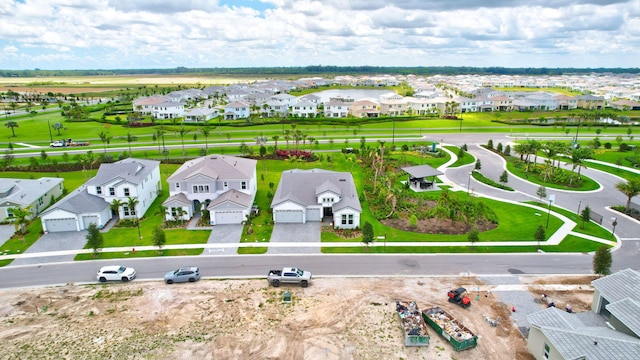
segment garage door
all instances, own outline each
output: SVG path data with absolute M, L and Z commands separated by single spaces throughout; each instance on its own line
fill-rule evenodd
M 276 210 L 275 213 L 275 223 L 303 223 L 303 210 Z
M 49 232 L 77 231 L 76 221 L 75 218 L 69 218 L 65 219 L 46 219 L 45 222 L 46 227 Z
M 242 211 L 224 211 L 220 212 L 215 212 L 215 225 L 230 224 L 239 224 L 245 220 Z
M 307 221 L 321 221 L 321 209 L 317 208 L 318 209 L 307 209 L 307 218 L 306 216 Z
M 88 229 L 89 225 L 92 223 L 97 225 L 99 223 L 98 220 L 98 216 L 83 216 L 83 219 L 84 229 Z

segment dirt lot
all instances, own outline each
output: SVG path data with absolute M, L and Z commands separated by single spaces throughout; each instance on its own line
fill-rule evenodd
M 531 359 L 526 349 L 526 342 L 511 323 L 509 306 L 498 302 L 491 293 L 480 295 L 469 310 L 446 302 L 446 290 L 463 284 L 480 283 L 472 278 L 456 279 L 420 278 L 400 279 L 354 279 L 318 278 L 307 288 L 291 287 L 269 288 L 264 280 L 202 280 L 197 283 L 166 285 L 161 282 L 141 282 L 67 286 L 27 289 L 0 290 L 0 340 L 3 345 L 2 359 L 81 358 L 234 359 Z M 426 347 L 405 347 L 399 319 L 395 312 L 395 300 L 416 301 L 419 307 L 441 306 L 479 336 L 477 348 L 455 353 L 450 345 L 430 328 L 430 345 Z M 281 304 L 282 294 L 288 290 L 293 294 L 293 304 Z M 498 327 L 491 327 L 483 316 L 502 319 Z

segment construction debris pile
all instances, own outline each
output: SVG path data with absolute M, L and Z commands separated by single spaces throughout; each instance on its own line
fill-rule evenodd
M 429 318 L 434 322 L 445 332 L 451 337 L 458 340 L 458 341 L 463 340 L 472 339 L 475 335 L 467 328 L 439 307 L 435 307 L 425 311 Z
M 416 302 L 409 302 L 406 306 L 398 301 L 396 303 L 396 310 L 401 318 L 403 327 L 407 335 L 427 335 L 426 325 L 417 306 Z

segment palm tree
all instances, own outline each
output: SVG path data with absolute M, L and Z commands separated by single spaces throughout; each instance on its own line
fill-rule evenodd
M 62 123 L 58 122 L 54 123 L 52 126 L 57 132 L 59 137 L 61 135 L 60 130 L 64 127 Z
M 578 168 L 578 179 L 580 179 L 580 171 L 582 167 L 585 167 L 585 160 L 591 157 L 591 153 L 590 149 L 584 148 L 578 148 L 572 150 L 570 159 L 572 166 L 572 170 L 570 179 L 569 184 L 573 183 L 573 175 L 576 168 Z
M 10 128 L 12 132 L 12 136 L 15 137 L 15 133 L 14 128 L 19 127 L 18 123 L 14 121 L 9 121 L 5 123 L 5 127 Z
M 130 157 L 132 157 L 131 141 L 132 142 L 137 140 L 137 137 L 133 135 L 129 132 L 127 134 L 127 140 L 129 148 L 130 153 Z
M 16 231 L 20 234 L 26 234 L 26 226 L 29 222 L 29 216 L 31 216 L 31 206 L 23 207 L 15 207 L 11 209 L 15 220 L 15 225 Z
M 211 131 L 211 130 L 207 124 L 199 129 L 205 139 L 205 152 L 208 152 L 208 146 L 207 139 Z
M 278 135 L 274 135 L 273 137 L 272 135 L 272 139 L 274 142 L 274 151 L 277 150 L 277 143 L 280 137 Z
M 104 131 L 102 131 L 98 134 L 104 146 L 104 152 L 106 155 L 106 144 L 109 143 L 110 138 L 109 138 L 108 134 Z
M 139 200 L 135 197 L 129 197 L 128 196 L 127 201 L 125 204 L 129 210 L 129 216 L 133 216 L 137 218 L 138 218 L 137 213 L 136 207 L 139 203 Z
M 181 138 L 182 146 L 182 153 L 184 157 L 186 154 L 184 146 L 184 137 L 189 131 L 183 126 L 180 127 L 179 132 Z
M 124 204 L 123 202 L 118 199 L 113 199 L 111 203 L 110 204 L 110 208 L 119 218 L 120 209 Z
M 627 182 L 620 182 L 616 184 L 616 188 L 626 196 L 627 196 L 626 212 L 629 212 L 632 198 L 640 194 L 640 179 L 634 179 L 636 178 L 628 180 Z

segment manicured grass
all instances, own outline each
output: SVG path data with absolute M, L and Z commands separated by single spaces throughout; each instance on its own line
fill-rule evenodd
M 156 250 L 152 250 L 131 252 L 100 252 L 96 255 L 92 254 L 77 254 L 73 259 L 77 261 L 111 259 L 130 258 L 160 257 L 175 256 L 193 256 L 202 254 L 204 249 L 164 249 L 160 251 Z
M 572 230 L 575 232 L 593 236 L 607 240 L 616 242 L 615 236 L 607 229 L 599 225 L 592 221 L 585 223 L 583 228 L 582 220 L 579 215 L 575 213 L 565 209 L 553 206 L 551 208 L 552 211 L 559 213 L 576 222 L 576 226 Z M 535 201 L 531 201 L 526 203 L 528 203 L 542 207 L 546 207 L 547 205 Z
M 571 235 L 566 236 L 559 246 L 541 246 L 541 249 L 546 252 L 580 252 L 584 253 L 589 252 L 593 252 L 605 244 Z
M 545 186 L 547 188 L 576 191 L 590 191 L 599 189 L 600 186 L 597 182 L 583 174 L 579 175 L 582 181 L 578 187 L 571 187 L 567 185 L 558 184 L 544 181 L 542 176 L 539 173 L 527 172 L 518 168 L 514 163 L 515 159 L 514 157 L 507 157 L 507 170 L 514 175 L 536 184 Z M 577 178 L 577 170 L 574 176 Z
M 475 157 L 474 157 L 469 153 L 465 151 L 463 157 L 458 159 L 452 164 L 448 167 L 453 168 L 458 167 L 474 163 L 475 161 Z M 460 149 L 459 147 L 453 146 L 446 146 L 444 147 L 457 155 L 459 153 Z
M 477 180 L 484 184 L 504 190 L 509 191 L 515 191 L 514 189 L 505 185 L 501 183 L 498 183 L 486 177 L 481 173 L 478 171 L 473 171 L 472 173 L 472 177 Z
M 620 168 L 614 164 L 610 165 L 605 165 L 591 162 L 587 162 L 588 168 L 600 170 L 621 177 L 626 180 L 636 179 L 640 178 L 640 174 L 636 173 Z
M 9 254 L 21 254 L 40 238 L 42 234 L 42 225 L 39 217 L 33 221 L 27 226 L 27 230 L 25 235 L 21 235 L 15 234 L 3 244 L 0 248 L 0 253 L 8 255 Z

